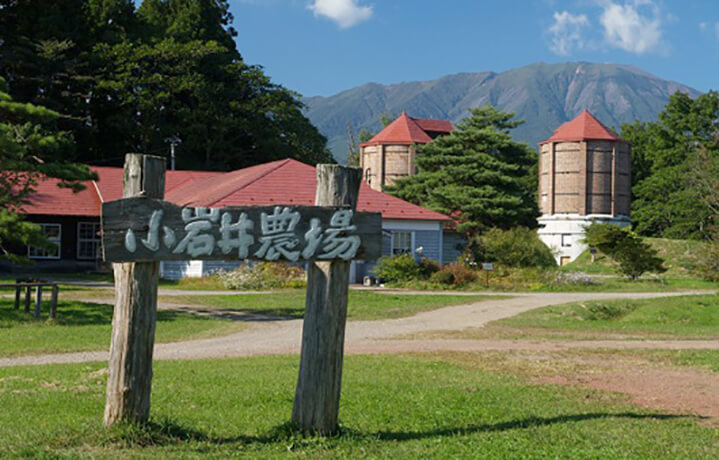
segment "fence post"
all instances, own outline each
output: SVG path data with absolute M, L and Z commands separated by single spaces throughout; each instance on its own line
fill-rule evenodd
M 59 290 L 59 286 L 55 284 L 55 285 L 52 286 L 51 301 L 50 312 L 50 318 L 52 319 L 56 319 L 57 313 L 56 315 L 57 309 L 58 298 Z
M 20 304 L 21 292 L 22 288 L 18 285 L 16 285 L 15 290 L 15 297 L 14 308 L 15 310 L 19 310 Z
M 32 287 L 28 285 L 25 289 L 24 311 L 27 314 L 31 313 L 30 312 L 31 292 Z
M 308 279 L 299 374 L 292 414 L 292 423 L 305 433 L 332 434 L 337 431 L 343 360 L 343 352 L 349 283 L 350 261 L 308 262 Z M 317 165 L 316 206 L 345 206 L 355 209 L 357 203 L 362 170 L 336 165 Z
M 152 361 L 155 331 L 158 278 L 158 262 L 113 263 L 115 282 L 115 302 L 104 420 L 105 426 L 110 426 L 120 421 L 143 423 L 149 419 L 152 373 Z M 123 198 L 142 196 L 149 198 L 162 199 L 164 194 L 166 160 L 162 157 L 128 153 L 125 160 L 123 186 Z
M 34 315 L 36 319 L 39 319 L 41 315 L 41 311 L 42 289 L 42 285 L 37 285 L 36 289 L 35 310 Z

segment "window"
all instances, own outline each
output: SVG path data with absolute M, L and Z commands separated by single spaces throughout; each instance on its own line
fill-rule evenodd
M 42 229 L 43 235 L 48 241 L 54 245 L 52 248 L 46 248 L 30 246 L 28 248 L 28 257 L 36 259 L 60 259 L 61 239 L 61 224 L 38 224 Z
M 395 255 L 399 254 L 412 253 L 412 233 L 407 231 L 394 231 L 392 234 L 392 254 Z
M 562 234 L 561 237 L 561 246 L 564 247 L 571 247 L 571 235 L 569 234 Z
M 100 239 L 99 235 L 100 229 L 100 224 L 97 222 L 80 222 L 78 225 L 77 250 L 77 259 L 90 259 L 95 260 L 98 256 L 98 251 L 100 244 Z

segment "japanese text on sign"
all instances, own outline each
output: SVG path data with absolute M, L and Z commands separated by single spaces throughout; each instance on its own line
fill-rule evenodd
M 287 260 L 293 262 L 300 260 L 351 260 L 357 258 L 359 250 L 364 249 L 362 234 L 368 236 L 367 223 L 379 233 L 381 218 L 371 213 L 356 213 L 350 209 L 337 209 L 281 206 L 254 208 L 183 208 L 157 201 L 163 206 L 144 206 L 144 216 L 139 208 L 117 205 L 108 207 L 109 215 L 103 210 L 103 223 L 106 229 L 105 250 L 107 260 L 142 260 L 224 258 L 231 259 Z M 116 211 L 126 214 L 126 218 L 114 217 Z M 357 217 L 363 222 L 363 228 L 358 230 Z M 121 231 L 122 243 L 116 241 Z

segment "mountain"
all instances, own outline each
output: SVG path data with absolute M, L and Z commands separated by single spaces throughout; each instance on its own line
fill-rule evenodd
M 666 104 L 670 95 L 679 90 L 694 96 L 701 94 L 696 90 L 675 82 L 662 79 L 636 68 L 624 65 L 578 62 L 555 64 L 538 63 L 500 73 L 489 72 L 453 74 L 429 81 L 407 82 L 390 85 L 370 83 L 327 97 L 305 97 L 306 114 L 313 124 L 328 138 L 330 147 L 338 161 L 344 161 L 347 153 L 347 122 L 357 132 L 364 128 L 377 132 L 380 128 L 380 115 L 387 114 L 393 117 L 405 110 L 412 116 L 425 118 L 448 119 L 456 123 L 468 114 L 468 109 L 491 104 L 502 110 L 513 112 L 526 122 L 512 132 L 515 139 L 533 144 L 549 137 L 560 124 L 573 118 L 587 108 L 609 127 L 636 120 L 653 121 Z

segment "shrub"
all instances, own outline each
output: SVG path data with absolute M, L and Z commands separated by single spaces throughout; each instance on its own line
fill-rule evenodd
M 306 275 L 305 270 L 299 267 L 283 263 L 273 262 L 257 262 L 255 263 L 245 262 L 236 269 L 229 271 L 222 270 L 215 272 L 214 276 L 218 278 L 226 289 L 232 289 L 254 290 L 261 289 L 296 288 L 306 287 Z
M 422 258 L 419 265 L 420 265 L 421 276 L 426 279 L 431 277 L 434 274 L 440 271 L 440 267 L 438 262 L 434 260 L 426 258 Z
M 431 280 L 435 283 L 458 286 L 463 286 L 469 284 L 478 280 L 478 272 L 475 270 L 461 263 L 451 263 L 442 267 L 441 270 L 432 275 Z
M 535 231 L 522 227 L 518 227 L 509 230 L 491 229 L 484 233 L 476 236 L 470 240 L 465 256 L 469 263 L 481 264 L 483 262 L 499 263 L 511 267 L 530 267 L 547 268 L 557 266 L 551 251 L 538 237 Z
M 638 279 L 644 272 L 653 272 L 662 273 L 667 270 L 663 265 L 663 260 L 657 255 L 657 251 L 650 246 L 634 233 L 611 224 L 603 224 L 595 223 L 587 227 L 585 241 L 589 246 L 597 248 L 619 264 L 619 271 L 634 280 Z
M 454 275 L 451 271 L 447 270 L 440 270 L 432 275 L 430 278 L 430 282 L 437 284 L 450 285 L 454 285 L 456 279 Z
M 423 278 L 423 271 L 421 266 L 415 260 L 411 254 L 402 254 L 398 255 L 381 257 L 374 271 L 377 277 L 387 282 L 406 281 L 418 280 Z

